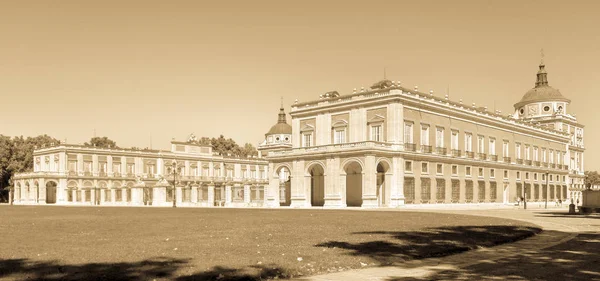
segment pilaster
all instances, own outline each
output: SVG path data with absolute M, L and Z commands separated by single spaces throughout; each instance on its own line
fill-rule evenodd
M 232 204 L 232 186 L 229 184 L 228 183 L 225 187 L 225 205 L 226 207 L 230 207 Z
M 365 168 L 363 172 L 363 182 L 362 186 L 363 194 L 362 198 L 363 200 L 362 207 L 367 208 L 378 207 L 376 188 L 377 190 L 376 160 L 374 155 L 365 155 Z
M 209 206 L 213 207 L 215 202 L 215 187 L 213 183 L 210 183 L 208 186 L 208 206 Z

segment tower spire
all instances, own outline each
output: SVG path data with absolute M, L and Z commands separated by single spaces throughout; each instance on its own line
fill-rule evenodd
M 541 61 L 539 66 L 539 70 L 537 74 L 537 78 L 535 86 L 537 87 L 546 86 L 548 85 L 547 74 L 547 73 L 545 70 L 544 57 L 544 53 L 542 48 L 541 50 Z
M 278 115 L 278 123 L 287 123 L 286 118 L 286 114 L 284 110 L 283 101 L 283 97 L 281 97 L 281 104 L 280 111 Z

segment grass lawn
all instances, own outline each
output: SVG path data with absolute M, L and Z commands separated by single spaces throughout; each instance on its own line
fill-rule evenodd
M 483 246 L 490 246 L 523 238 L 539 231 L 534 225 L 511 220 L 437 213 L 336 210 L 175 208 L 88 207 L 23 206 L 0 206 L 2 242 L 0 249 L 0 279 L 57 280 L 85 279 L 90 280 L 248 280 L 280 277 L 295 277 L 371 266 L 388 265 L 408 260 L 449 254 Z

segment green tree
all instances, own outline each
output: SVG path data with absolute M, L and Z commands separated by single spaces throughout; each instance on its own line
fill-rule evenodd
M 258 152 L 256 148 L 250 143 L 246 143 L 242 149 L 242 154 L 239 156 L 245 157 L 258 156 Z
M 588 187 L 596 185 L 600 185 L 600 176 L 597 171 L 586 171 L 584 172 L 585 178 L 585 186 Z
M 0 136 L 0 201 L 6 202 L 8 199 L 8 189 L 12 184 L 11 178 L 15 173 L 28 172 L 33 171 L 33 153 L 36 148 L 38 149 L 55 144 L 59 144 L 58 140 L 47 135 L 41 135 L 36 137 L 29 137 L 25 138 L 22 136 L 12 138 L 5 136 Z
M 106 137 L 92 137 L 89 143 L 87 142 L 83 144 L 86 146 L 93 146 L 101 148 L 118 148 L 116 142 Z

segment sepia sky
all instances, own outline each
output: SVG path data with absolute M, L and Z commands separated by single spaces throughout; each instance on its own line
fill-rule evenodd
M 387 78 L 424 91 L 432 89 L 442 97 L 449 88 L 450 98 L 512 113 L 514 104 L 534 85 L 542 47 L 550 84 L 572 100 L 570 109 L 585 126 L 585 170 L 600 170 L 600 145 L 595 144 L 600 135 L 598 121 L 600 70 L 600 1 L 240 1 L 29 1 L 5 0 L 0 2 L 0 89 L 2 108 L 0 112 L 0 134 L 32 136 L 45 133 L 70 143 L 83 143 L 94 135 L 110 137 L 121 146 L 168 148 L 171 138 L 184 139 L 192 132 L 199 136 L 215 137 L 222 134 L 241 143 L 250 142 L 256 146 L 276 121 L 281 96 L 287 113 L 295 98 L 301 102 L 318 99 L 319 94 L 334 90 L 347 95 L 355 88 L 368 87 L 383 78 L 383 68 L 387 68 Z

